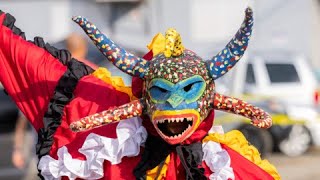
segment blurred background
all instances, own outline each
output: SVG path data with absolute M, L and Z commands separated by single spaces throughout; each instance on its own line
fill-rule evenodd
M 141 56 L 148 52 L 146 46 L 157 32 L 163 32 L 170 27 L 175 27 L 181 35 L 185 47 L 196 52 L 205 59 L 210 58 L 222 49 L 230 40 L 239 28 L 244 16 L 244 9 L 249 5 L 253 8 L 255 19 L 254 32 L 247 53 L 234 69 L 216 82 L 218 92 L 243 99 L 263 108 L 273 116 L 274 126 L 266 131 L 251 126 L 247 120 L 238 116 L 217 112 L 215 120 L 216 124 L 222 125 L 226 131 L 237 129 L 242 131 L 251 143 L 259 149 L 262 155 L 275 164 L 284 180 L 295 180 L 302 179 L 306 180 L 317 179 L 320 173 L 316 168 L 320 163 L 320 93 L 319 89 L 320 67 L 320 23 L 320 0 L 200 0 L 74 0 L 13 0 L 7 1 L 1 0 L 0 9 L 13 15 L 17 20 L 16 25 L 26 32 L 27 39 L 32 39 L 36 36 L 40 36 L 58 48 L 65 48 L 70 50 L 73 56 L 92 66 L 103 66 L 109 68 L 113 75 L 123 76 L 127 85 L 131 84 L 131 79 L 110 65 L 89 40 L 78 26 L 70 20 L 72 16 L 79 15 L 86 17 L 94 23 L 106 34 L 129 51 Z M 0 179 L 35 179 L 36 161 L 34 153 L 35 133 L 7 95 L 0 88 L 0 145 L 1 149 L 0 162 Z

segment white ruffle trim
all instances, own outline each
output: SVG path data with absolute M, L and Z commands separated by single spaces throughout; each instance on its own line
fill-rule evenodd
M 209 176 L 209 180 L 227 180 L 231 179 L 231 180 L 235 179 L 233 169 L 231 166 L 231 160 L 229 155 L 227 151 L 223 149 L 219 143 L 212 141 L 208 141 L 208 142 L 202 144 L 204 154 L 203 156 L 203 160 L 213 173 Z M 211 129 L 213 133 L 214 132 L 223 133 L 222 129 L 219 127 L 214 127 L 217 129 Z
M 117 139 L 109 138 L 92 133 L 88 135 L 83 145 L 79 150 L 86 158 L 86 160 L 73 159 L 69 153 L 67 147 L 63 146 L 57 151 L 58 160 L 55 159 L 48 155 L 42 157 L 39 162 L 38 167 L 41 171 L 42 176 L 46 179 L 60 179 L 61 176 L 66 176 L 70 179 L 82 178 L 85 179 L 98 179 L 103 177 L 103 165 L 104 159 L 112 163 L 110 164 L 116 164 L 120 163 L 123 157 L 137 156 L 139 153 L 141 144 L 145 142 L 147 137 L 147 130 L 142 126 L 140 118 L 132 118 L 130 119 L 119 122 L 116 129 Z

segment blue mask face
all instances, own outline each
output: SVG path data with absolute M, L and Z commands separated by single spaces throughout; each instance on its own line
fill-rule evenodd
M 165 79 L 159 78 L 153 79 L 150 84 L 149 93 L 152 102 L 156 104 L 158 110 L 170 110 L 193 109 L 197 109 L 198 105 L 197 101 L 202 95 L 206 87 L 206 83 L 202 77 L 198 75 L 195 75 L 180 82 L 176 84 L 174 84 L 169 81 Z

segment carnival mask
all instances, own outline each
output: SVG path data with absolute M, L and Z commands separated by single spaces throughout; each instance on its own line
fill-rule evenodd
M 272 123 L 270 116 L 264 111 L 241 100 L 219 94 L 215 90 L 214 80 L 222 76 L 230 70 L 242 57 L 247 47 L 252 32 L 253 20 L 252 10 L 247 7 L 244 21 L 236 34 L 223 50 L 211 59 L 207 61 L 203 60 L 193 52 L 184 48 L 181 41 L 181 38 L 177 31 L 171 28 L 167 31 L 165 37 L 159 34 L 154 41 L 162 42 L 153 57 L 150 61 L 135 56 L 124 50 L 103 34 L 91 23 L 84 18 L 75 16 L 74 21 L 78 23 L 85 31 L 104 55 L 116 66 L 121 70 L 129 75 L 139 77 L 144 80 L 143 94 L 143 98 L 113 109 L 105 111 L 83 118 L 79 121 L 72 123 L 70 127 L 74 131 L 80 131 L 90 129 L 95 127 L 140 115 L 145 113 L 149 116 L 152 123 L 158 133 L 164 140 L 170 144 L 179 144 L 191 136 L 212 109 L 222 110 L 245 116 L 251 119 L 253 125 L 264 128 L 270 127 Z

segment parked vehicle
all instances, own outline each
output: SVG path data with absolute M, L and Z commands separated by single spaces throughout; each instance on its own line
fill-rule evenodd
M 236 69 L 231 74 L 221 81 L 217 82 L 218 86 L 222 83 L 225 87 L 222 88 L 225 94 L 237 95 L 248 101 L 253 101 L 254 104 L 263 108 L 271 114 L 274 122 L 274 126 L 267 130 L 258 129 L 249 125 L 248 122 L 238 117 L 229 117 L 225 115 L 218 115 L 217 122 L 224 125 L 226 129 L 239 129 L 246 135 L 250 143 L 253 144 L 264 154 L 271 152 L 271 150 L 279 150 L 285 154 L 292 156 L 300 155 L 307 151 L 312 143 L 317 146 L 320 146 L 320 119 L 316 108 L 319 101 L 317 87 L 317 81 L 305 57 L 288 52 L 275 52 L 270 52 L 250 54 L 245 61 L 240 62 Z
M 239 116 L 222 113 L 217 113 L 215 123 L 223 126 L 226 131 L 234 129 L 238 129 L 245 135 L 249 142 L 257 148 L 262 155 L 268 154 L 274 151 L 280 151 L 285 154 L 289 156 L 297 156 L 302 154 L 306 152 L 310 147 L 313 141 L 320 136 L 310 132 L 315 131 L 309 127 L 310 122 L 302 117 L 293 116 L 289 115 L 288 111 L 283 104 L 270 99 L 268 100 L 260 100 L 257 102 L 249 102 L 262 108 L 268 112 L 271 116 L 273 120 L 273 126 L 268 129 L 260 129 L 251 125 L 249 120 Z M 320 121 L 319 121 L 313 124 L 320 124 Z
M 290 52 L 279 52 L 274 51 L 270 52 L 265 52 L 253 53 L 248 56 L 247 59 L 239 63 L 233 72 L 224 80 L 228 86 L 230 94 L 239 94 L 256 95 L 275 98 L 289 105 L 312 106 L 316 104 L 318 100 L 315 95 L 318 93 L 317 79 L 311 67 L 308 63 L 308 59 L 303 56 Z

